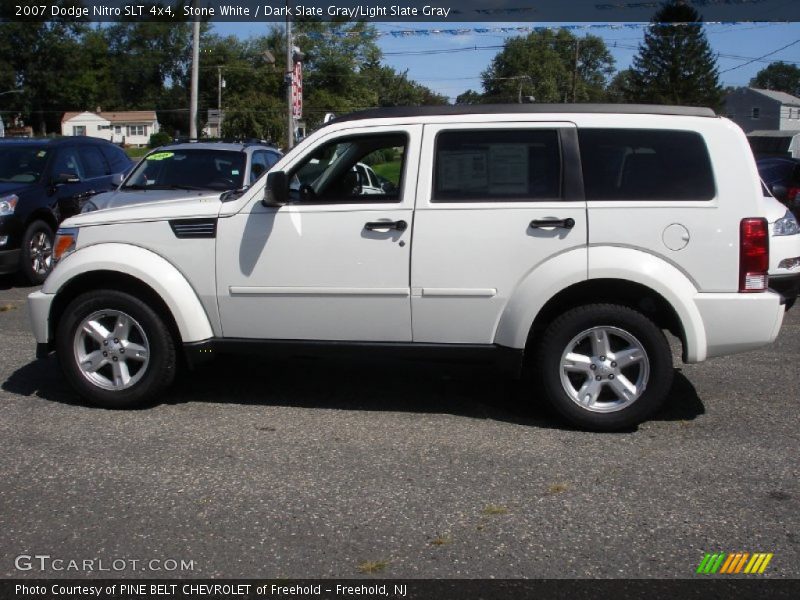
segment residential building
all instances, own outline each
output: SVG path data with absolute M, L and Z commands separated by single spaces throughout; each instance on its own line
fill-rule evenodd
M 755 154 L 759 156 L 771 155 L 800 156 L 800 98 L 784 92 L 743 87 L 732 91 L 725 99 L 725 114 L 745 131 Z
M 85 135 L 104 139 L 121 144 L 135 146 L 143 146 L 148 144 L 150 135 L 159 131 L 159 126 L 155 111 L 133 111 L 103 112 L 99 109 L 95 112 L 66 112 L 62 119 L 62 135 L 68 136 L 75 135 Z

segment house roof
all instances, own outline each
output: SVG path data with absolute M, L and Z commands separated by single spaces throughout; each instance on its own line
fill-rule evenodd
M 762 95 L 786 105 L 793 105 L 800 106 L 800 98 L 784 92 L 778 91 L 754 88 L 748 88 L 751 90 Z
M 97 116 L 112 123 L 130 123 L 153 122 L 157 120 L 156 111 L 130 111 L 108 112 L 101 112 L 97 113 L 89 111 L 81 111 L 79 112 L 66 112 L 62 118 L 62 123 L 78 116 L 86 113 Z

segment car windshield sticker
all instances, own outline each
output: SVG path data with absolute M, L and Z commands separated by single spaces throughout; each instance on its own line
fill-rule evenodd
M 233 170 L 231 171 L 232 175 L 239 175 L 239 170 Z
M 37 153 L 37 157 L 40 158 L 42 158 L 46 156 L 47 152 L 46 150 L 41 150 Z
M 175 153 L 169 152 L 158 152 L 160 153 L 155 153 L 148 156 L 145 160 L 152 161 L 157 161 L 162 160 L 173 157 Z

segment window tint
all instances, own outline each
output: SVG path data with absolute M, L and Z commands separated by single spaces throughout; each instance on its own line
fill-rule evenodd
M 254 182 L 274 164 L 277 160 L 276 154 L 265 151 L 254 151 L 252 157 L 250 179 L 250 185 Z
M 85 174 L 86 178 L 102 177 L 108 174 L 108 169 L 104 159 L 101 154 L 98 148 L 91 146 L 85 146 L 81 148 L 82 161 L 85 168 Z
M 586 200 L 708 200 L 715 196 L 715 188 L 712 169 L 707 149 L 702 138 L 698 133 L 686 131 L 650 130 L 582 129 L 579 133 L 580 149 Z
M 373 202 L 380 201 L 399 201 L 404 169 L 404 160 L 407 138 L 404 133 L 350 137 L 326 144 L 314 151 L 312 155 L 291 173 L 290 192 L 292 199 L 303 201 Z M 375 172 L 381 183 L 380 187 L 369 187 L 369 179 L 364 180 L 363 165 L 369 165 Z
M 119 173 L 125 171 L 131 163 L 124 151 L 117 147 L 109 144 L 108 145 L 104 144 L 101 149 L 107 161 L 111 168 L 111 173 Z
M 76 147 L 66 147 L 58 150 L 57 157 L 53 169 L 53 175 L 58 176 L 64 174 L 73 174 L 82 179 L 85 177 L 77 151 Z
M 453 131 L 440 133 L 436 141 L 435 174 L 433 200 L 454 202 L 491 200 L 508 201 L 530 201 L 561 198 L 561 161 L 558 134 L 556 130 L 494 130 L 490 131 Z

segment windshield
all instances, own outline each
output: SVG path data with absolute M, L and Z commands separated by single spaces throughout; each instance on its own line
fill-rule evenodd
M 48 151 L 42 146 L 24 145 L 19 146 L 0 146 L 0 182 L 31 183 L 39 180 L 45 167 Z
M 223 191 L 241 188 L 246 164 L 246 154 L 237 151 L 181 149 L 154 152 L 144 158 L 134 170 L 122 189 L 206 189 Z

